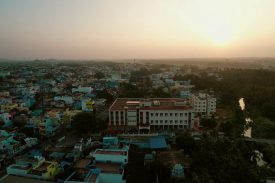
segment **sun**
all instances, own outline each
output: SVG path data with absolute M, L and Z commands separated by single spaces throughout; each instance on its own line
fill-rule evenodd
M 212 42 L 216 45 L 220 46 L 224 46 L 230 44 L 230 42 L 232 42 L 234 35 L 233 37 L 233 33 L 229 28 L 225 27 L 210 27 L 208 31 L 207 32 L 209 38 L 211 42 Z

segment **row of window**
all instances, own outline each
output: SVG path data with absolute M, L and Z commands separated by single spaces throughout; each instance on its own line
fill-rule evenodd
M 162 126 L 158 125 L 150 125 L 150 128 L 154 130 L 155 128 L 155 130 L 158 129 L 175 129 L 184 128 L 188 128 L 188 125 L 160 125 Z
M 169 120 L 171 121 L 165 120 L 151 120 L 151 123 L 159 124 L 157 123 L 161 124 L 165 123 L 163 124 L 179 124 L 177 123 L 182 124 L 183 124 L 183 122 L 187 123 L 189 121 L 185 120 L 184 121 L 182 120 Z
M 177 115 L 181 116 L 185 116 L 183 115 L 187 116 L 189 114 L 187 113 L 151 113 L 151 116 L 179 116 Z

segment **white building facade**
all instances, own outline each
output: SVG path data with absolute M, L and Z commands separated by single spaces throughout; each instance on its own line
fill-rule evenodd
M 192 103 L 187 100 L 172 98 L 148 99 L 125 99 L 118 98 L 109 109 L 109 127 L 112 128 L 126 130 L 131 129 L 135 129 L 160 130 L 174 130 L 181 129 L 190 128 L 195 116 L 194 109 L 190 104 Z
M 209 116 L 213 115 L 216 111 L 216 98 L 213 97 L 208 94 L 204 93 L 200 93 L 196 95 L 192 95 L 192 101 L 194 108 L 194 112 L 198 114 L 198 115 L 205 116 Z

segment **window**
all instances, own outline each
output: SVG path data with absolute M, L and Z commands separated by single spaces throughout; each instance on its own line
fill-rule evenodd
M 155 113 L 155 116 L 158 116 L 158 113 Z
M 183 113 L 180 113 L 180 116 L 183 116 Z
M 174 115 L 172 114 L 174 113 L 170 113 L 170 116 Z
M 175 113 L 175 116 L 178 116 L 178 113 Z
M 160 116 L 163 116 L 163 113 L 160 113 Z
M 168 113 L 165 113 L 165 116 L 168 116 Z
M 163 120 L 160 120 L 161 125 L 163 122 Z

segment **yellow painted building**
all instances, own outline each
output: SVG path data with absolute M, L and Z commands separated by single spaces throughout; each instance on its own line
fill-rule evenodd
M 44 161 L 42 164 L 37 167 L 32 168 L 31 173 L 34 174 L 39 174 L 45 179 L 49 180 L 53 180 L 55 176 L 59 173 L 60 170 L 59 169 L 58 163 L 53 161 Z
M 18 107 L 18 104 L 7 104 L 5 105 L 1 105 L 1 111 L 8 111 L 14 109 Z

